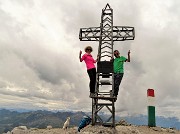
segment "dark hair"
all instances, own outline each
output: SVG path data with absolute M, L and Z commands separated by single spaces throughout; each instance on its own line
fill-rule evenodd
M 119 52 L 118 50 L 114 50 L 115 53 L 116 51 Z
M 88 49 L 89 50 L 92 52 L 93 50 L 91 46 L 86 46 L 88 47 L 84 47 L 86 48 L 84 49 L 86 53 Z

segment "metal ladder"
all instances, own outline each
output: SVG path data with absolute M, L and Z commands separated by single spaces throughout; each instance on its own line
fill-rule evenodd
M 92 96 L 92 125 L 99 125 L 115 127 L 115 100 L 118 98 L 114 97 L 113 98 L 114 86 L 113 75 L 114 77 L 113 70 L 113 63 L 109 61 L 100 61 L 97 66 L 97 70 L 96 77 L 97 75 L 96 86 L 96 94 L 93 98 Z M 105 114 L 110 116 L 108 118 L 103 116 L 101 112 L 101 111 L 105 110 L 106 113 Z M 105 89 L 103 92 L 104 86 L 110 86 L 111 88 L 111 90 Z M 110 80 L 107 80 L 108 79 Z M 101 88 L 103 89 L 100 89 Z
M 115 102 L 117 98 L 113 97 L 114 87 L 114 82 L 113 77 L 114 79 L 113 68 L 113 64 L 110 60 L 113 56 L 113 51 L 114 41 L 134 40 L 135 36 L 135 34 L 134 27 L 124 26 L 113 26 L 113 10 L 107 2 L 106 7 L 102 9 L 102 10 L 100 27 L 98 27 L 80 28 L 79 37 L 80 41 L 99 41 L 99 45 L 98 52 L 100 59 L 97 64 L 96 83 L 96 96 L 92 97 L 92 125 L 101 124 L 99 125 L 110 126 L 115 127 Z M 103 113 L 101 112 L 104 108 L 105 109 L 105 113 L 110 112 L 109 117 L 103 117 Z M 108 89 L 104 88 L 108 86 L 111 86 L 111 90 L 106 90 Z M 103 86 L 103 90 L 99 89 Z

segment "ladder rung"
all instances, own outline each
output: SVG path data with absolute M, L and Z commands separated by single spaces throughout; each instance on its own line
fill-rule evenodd
M 98 85 L 113 85 L 111 84 L 113 83 L 108 80 L 100 80 L 100 84 Z
M 103 97 L 104 96 L 111 95 L 111 93 L 103 92 L 105 93 L 98 93 L 99 96 Z
M 108 78 L 113 75 L 110 73 L 105 74 L 107 73 L 103 74 L 100 74 L 98 75 L 103 77 L 101 78 Z
M 99 94 L 103 93 L 101 94 L 108 94 L 112 92 L 110 91 L 108 92 L 98 92 Z
M 98 96 L 92 96 L 94 97 L 90 97 L 96 99 L 109 100 L 113 100 L 118 98 L 116 97 L 110 97 Z
M 97 105 L 106 106 L 112 106 L 112 103 L 97 103 Z

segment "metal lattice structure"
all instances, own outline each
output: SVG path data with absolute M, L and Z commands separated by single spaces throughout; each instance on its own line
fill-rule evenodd
M 79 37 L 80 41 L 99 41 L 98 55 L 100 56 L 100 59 L 97 64 L 96 83 L 96 93 L 97 93 L 95 97 L 92 97 L 92 125 L 100 124 L 101 125 L 110 126 L 114 127 L 115 125 L 115 103 L 116 97 L 113 97 L 114 87 L 114 83 L 113 76 L 114 78 L 113 69 L 113 63 L 109 60 L 114 57 L 113 56 L 113 45 L 114 41 L 134 40 L 135 36 L 134 27 L 122 26 L 113 26 L 113 10 L 108 3 L 103 10 L 102 8 L 102 11 L 100 27 L 81 28 L 80 30 Z M 105 108 L 106 112 L 110 112 L 110 117 L 109 117 L 104 120 L 103 121 L 104 117 L 99 113 Z M 106 91 L 108 90 L 103 86 L 111 86 L 111 90 Z M 103 87 L 103 89 L 99 89 L 102 88 Z

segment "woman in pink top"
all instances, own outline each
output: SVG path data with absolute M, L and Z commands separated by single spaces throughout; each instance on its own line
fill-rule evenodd
M 91 53 L 93 50 L 91 46 L 87 46 L 85 49 L 85 53 L 86 52 L 82 57 L 81 59 L 81 56 L 82 52 L 80 49 L 79 58 L 80 62 L 82 62 L 84 60 L 86 64 L 87 70 L 88 76 L 89 74 L 90 81 L 89 85 L 90 89 L 90 97 L 93 97 L 95 93 L 96 76 L 96 68 L 94 64 L 95 63 L 98 61 L 98 57 L 97 55 L 97 60 L 94 60 L 91 54 Z

